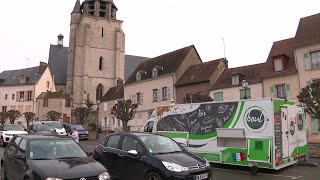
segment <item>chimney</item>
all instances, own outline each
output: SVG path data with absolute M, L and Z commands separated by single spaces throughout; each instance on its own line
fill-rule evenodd
M 61 47 L 63 46 L 63 40 L 64 36 L 61 34 L 60 34 L 56 37 L 58 37 L 57 44 L 60 48 Z
M 42 73 L 45 69 L 47 67 L 47 63 L 40 61 L 39 68 L 39 73 Z
M 119 86 L 123 85 L 123 80 L 120 78 L 118 78 L 117 81 L 117 86 Z

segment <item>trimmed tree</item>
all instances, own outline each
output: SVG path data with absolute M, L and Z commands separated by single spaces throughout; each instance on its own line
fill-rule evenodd
M 47 114 L 47 118 L 51 121 L 59 121 L 60 117 L 61 117 L 61 113 L 54 111 L 49 111 Z
M 298 101 L 304 104 L 306 108 L 306 112 L 315 118 L 320 122 L 320 81 L 315 81 L 309 86 L 304 87 L 306 88 L 302 88 L 298 96 L 296 97 L 300 100 Z
M 183 101 L 183 103 L 193 103 L 208 102 L 213 101 L 213 100 L 209 95 L 205 94 L 195 93 L 197 94 L 191 94 L 191 96 L 187 94 Z
M 15 124 L 14 123 L 21 115 L 21 113 L 19 111 L 15 110 L 10 110 L 6 113 L 8 118 L 9 119 L 11 124 Z
M 72 116 L 75 117 L 76 120 L 78 124 L 84 125 L 87 121 L 87 119 L 86 119 L 88 116 L 90 112 L 90 110 L 86 107 L 79 107 L 77 108 L 72 110 Z
M 131 100 L 131 99 L 127 100 L 118 100 L 116 104 L 112 107 L 111 112 L 111 114 L 115 116 L 116 118 L 121 120 L 123 125 L 123 130 L 125 131 L 129 131 L 128 123 L 134 116 L 135 112 L 138 107 L 138 104 L 133 104 Z
M 23 113 L 25 115 L 25 119 L 27 124 L 27 128 L 29 131 L 29 125 L 30 123 L 36 115 L 35 113 L 31 112 L 27 112 Z
M 7 118 L 7 113 L 5 112 L 0 112 L 0 121 L 1 125 L 5 124 L 5 122 Z

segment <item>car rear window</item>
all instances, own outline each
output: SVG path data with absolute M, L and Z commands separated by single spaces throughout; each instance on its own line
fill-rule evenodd
M 112 135 L 114 136 L 110 136 L 107 142 L 107 147 L 112 148 L 117 148 L 118 146 L 119 141 L 120 139 L 120 135 Z

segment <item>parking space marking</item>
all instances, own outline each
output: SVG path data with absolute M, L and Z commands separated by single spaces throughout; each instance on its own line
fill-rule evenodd
M 292 179 L 296 179 L 304 177 L 302 176 L 294 176 L 284 175 L 270 174 L 262 173 L 258 173 L 258 175 L 272 176 L 277 177 L 282 177 Z M 242 171 L 233 170 L 229 169 L 217 168 L 212 168 L 215 169 L 225 171 L 233 172 L 242 173 L 251 174 L 250 172 Z

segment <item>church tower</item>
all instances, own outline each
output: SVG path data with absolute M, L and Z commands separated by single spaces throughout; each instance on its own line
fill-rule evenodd
M 70 94 L 73 100 L 73 106 L 76 107 L 84 106 L 84 100 L 89 96 L 94 103 L 99 102 L 104 94 L 112 87 L 116 85 L 118 79 L 124 79 L 125 38 L 125 34 L 122 30 L 122 21 L 117 20 L 117 8 L 113 1 L 114 0 L 85 0 L 81 5 L 79 0 L 77 0 L 71 15 L 70 32 L 68 59 L 67 84 L 66 90 L 69 95 Z

